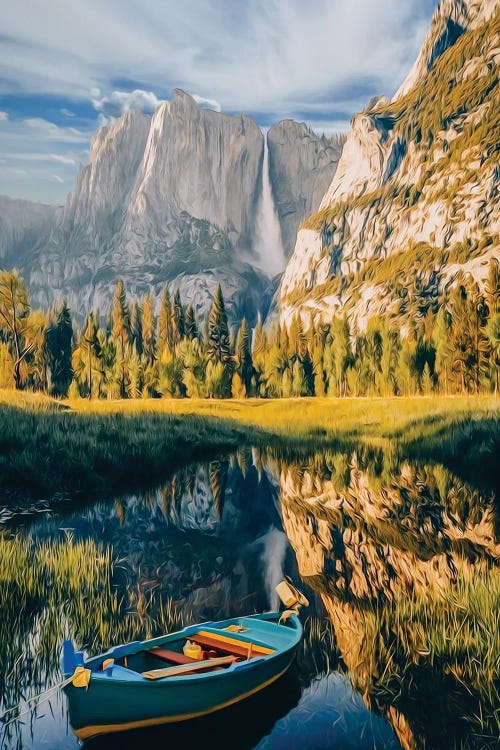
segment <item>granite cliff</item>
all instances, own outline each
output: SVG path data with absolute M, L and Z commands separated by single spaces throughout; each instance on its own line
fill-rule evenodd
M 106 309 L 117 278 L 122 277 L 132 297 L 158 292 L 167 283 L 179 288 L 184 299 L 195 304 L 199 313 L 205 312 L 218 283 L 222 283 L 232 315 L 255 318 L 257 312 L 265 313 L 270 295 L 270 277 L 281 270 L 292 248 L 298 224 L 318 203 L 336 168 L 340 147 L 289 120 L 271 128 L 269 161 L 264 134 L 252 117 L 227 115 L 199 107 L 189 95 L 176 88 L 172 99 L 161 104 L 151 117 L 133 110 L 97 131 L 91 143 L 89 164 L 81 166 L 74 189 L 61 210 L 5 199 L 0 204 L 0 223 L 4 228 L 0 251 L 4 266 L 19 266 L 36 304 L 46 305 L 65 296 L 73 310 Z M 275 215 L 274 196 L 278 196 L 277 231 L 270 238 L 264 218 Z
M 439 5 L 417 62 L 392 101 L 383 97 L 372 100 L 365 111 L 355 116 L 336 173 L 317 211 L 302 222 L 292 256 L 283 275 L 280 292 L 280 318 L 287 325 L 298 312 L 307 326 L 311 319 L 324 320 L 347 313 L 361 331 L 370 317 L 381 315 L 404 325 L 407 318 L 421 315 L 441 297 L 460 269 L 473 275 L 481 283 L 487 275 L 490 258 L 499 255 L 500 212 L 497 204 L 500 175 L 498 159 L 500 96 L 498 71 L 500 59 L 500 13 L 496 1 L 446 0 Z

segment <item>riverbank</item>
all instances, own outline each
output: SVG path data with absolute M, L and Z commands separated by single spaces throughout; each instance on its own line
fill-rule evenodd
M 152 400 L 89 401 L 80 399 L 62 402 L 37 394 L 0 391 L 0 488 L 5 502 L 51 499 L 108 497 L 156 485 L 178 467 L 196 460 L 209 460 L 244 445 L 285 445 L 308 451 L 314 448 L 362 442 L 382 447 L 390 443 L 402 456 L 444 463 L 466 479 L 477 475 L 496 488 L 499 480 L 498 461 L 500 457 L 500 400 L 489 397 L 439 397 L 334 399 L 318 398 L 279 400 Z

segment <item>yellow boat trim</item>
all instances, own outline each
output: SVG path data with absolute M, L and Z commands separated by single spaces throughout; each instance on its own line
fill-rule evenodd
M 73 730 L 77 737 L 84 740 L 100 734 L 104 734 L 114 732 L 118 732 L 170 723 L 178 722 L 195 718 L 206 715 L 230 706 L 254 694 L 268 686 L 278 679 L 289 669 L 289 665 L 279 673 L 250 691 L 219 705 L 213 707 L 207 710 L 186 714 L 147 719 L 118 724 L 93 725 L 78 729 Z

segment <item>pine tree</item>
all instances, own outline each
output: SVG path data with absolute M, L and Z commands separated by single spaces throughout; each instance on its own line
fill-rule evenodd
M 496 258 L 492 258 L 490 262 L 489 272 L 485 286 L 485 298 L 488 311 L 488 317 L 486 331 L 490 346 L 489 361 L 490 378 L 495 394 L 498 394 L 499 383 L 500 353 L 497 336 L 500 317 L 500 261 Z
M 57 397 L 66 398 L 73 377 L 73 373 L 71 361 L 72 355 L 73 329 L 70 311 L 65 300 L 55 318 L 50 321 L 47 333 L 47 340 L 49 364 L 51 375 L 51 394 Z
M 331 357 L 329 369 L 330 373 L 330 379 L 333 378 L 334 384 L 335 395 L 342 396 L 347 396 L 347 372 L 352 363 L 353 359 L 350 338 L 349 321 L 345 318 L 335 318 L 330 327 L 331 344 L 329 350 Z
M 493 384 L 495 395 L 497 395 L 499 390 L 500 372 L 500 313 L 497 314 L 489 318 L 486 329 L 486 333 L 489 339 L 491 348 L 491 356 L 490 360 L 491 372 L 491 377 Z
M 174 337 L 173 314 L 171 299 L 168 287 L 166 286 L 161 297 L 159 317 L 158 320 L 158 351 L 160 358 L 165 350 L 172 352 L 174 348 Z
M 431 372 L 430 367 L 428 362 L 426 362 L 420 380 L 421 386 L 421 390 L 424 395 L 429 395 L 433 390 L 434 381 Z
M 257 324 L 253 332 L 252 353 L 254 372 L 256 387 L 256 394 L 261 397 L 266 395 L 266 381 L 265 377 L 268 353 L 268 340 L 264 330 L 261 318 L 259 313 Z
M 292 320 L 289 331 L 289 349 L 291 358 L 295 358 L 297 357 L 302 358 L 307 350 L 307 340 L 301 316 L 297 313 Z
M 208 332 L 207 353 L 210 360 L 215 363 L 221 363 L 224 369 L 225 377 L 224 397 L 231 397 L 231 386 L 232 374 L 234 370 L 234 361 L 231 350 L 228 323 L 221 286 L 218 285 L 213 301 L 209 316 L 208 327 Z
M 415 364 L 415 355 L 416 343 L 410 339 L 406 339 L 402 343 L 396 376 L 398 391 L 401 395 L 409 396 L 415 394 L 417 390 L 418 377 Z
M 451 365 L 451 359 L 450 344 L 449 340 L 451 327 L 451 317 L 448 311 L 445 303 L 443 303 L 440 308 L 436 317 L 432 337 L 434 348 L 436 353 L 435 364 L 435 370 L 438 380 L 438 384 L 439 390 L 443 393 L 448 393 L 450 387 Z
M 82 381 L 84 394 L 90 399 L 94 396 L 100 396 L 100 389 L 103 376 L 103 371 L 101 359 L 102 353 L 98 335 L 98 330 L 94 315 L 91 312 L 87 317 L 83 332 L 80 338 L 77 348 L 73 354 L 73 368 L 78 378 Z
M 387 396 L 397 394 L 397 382 L 396 375 L 398 367 L 401 342 L 397 332 L 389 329 L 388 325 L 383 325 L 381 332 L 382 344 L 381 367 L 381 386 L 379 390 L 381 394 Z
M 156 324 L 154 312 L 154 306 L 153 299 L 149 294 L 143 302 L 142 321 L 143 356 L 147 365 L 151 366 L 155 361 L 157 353 L 156 348 L 156 338 L 155 334 Z
M 452 294 L 451 300 L 452 320 L 450 335 L 451 371 L 457 387 L 463 393 L 473 391 L 478 392 L 482 377 L 487 369 L 490 352 L 489 348 L 490 344 L 485 331 L 485 326 L 487 318 L 487 310 L 485 302 L 476 283 L 470 279 L 466 279 L 462 276 Z
M 496 315 L 500 314 L 500 261 L 496 258 L 492 258 L 490 262 L 489 271 L 485 286 L 485 298 L 488 309 L 488 318 L 491 319 Z
M 132 308 L 131 325 L 132 339 L 138 355 L 142 357 L 143 349 L 142 315 L 142 308 L 138 301 L 135 301 Z
M 116 362 L 119 375 L 119 386 L 120 398 L 125 398 L 127 395 L 127 382 L 128 378 L 127 367 L 127 349 L 132 340 L 130 315 L 124 287 L 122 280 L 119 280 L 116 287 L 113 302 L 111 314 L 111 333 L 116 349 Z
M 194 307 L 190 304 L 186 311 L 185 330 L 185 335 L 189 340 L 193 340 L 198 339 L 198 327 L 195 314 Z
M 21 371 L 24 360 L 29 355 L 33 348 L 31 344 L 26 344 L 25 339 L 29 324 L 29 296 L 17 269 L 10 272 L 0 270 L 0 332 L 9 346 L 14 360 L 14 379 L 16 388 L 20 389 L 22 385 L 22 378 Z
M 177 345 L 186 335 L 184 306 L 182 304 L 179 290 L 177 289 L 174 296 L 173 307 L 173 322 L 174 340 Z
M 251 390 L 253 374 L 253 365 L 247 321 L 244 317 L 238 332 L 236 347 L 237 370 L 245 389 L 245 394 L 247 397 L 251 395 Z

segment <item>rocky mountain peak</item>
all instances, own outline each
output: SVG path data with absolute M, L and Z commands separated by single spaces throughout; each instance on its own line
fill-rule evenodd
M 395 99 L 404 96 L 433 66 L 436 61 L 445 51 L 451 47 L 464 32 L 490 20 L 498 9 L 498 0 L 441 0 L 435 12 L 421 51 L 410 73 L 396 94 Z

